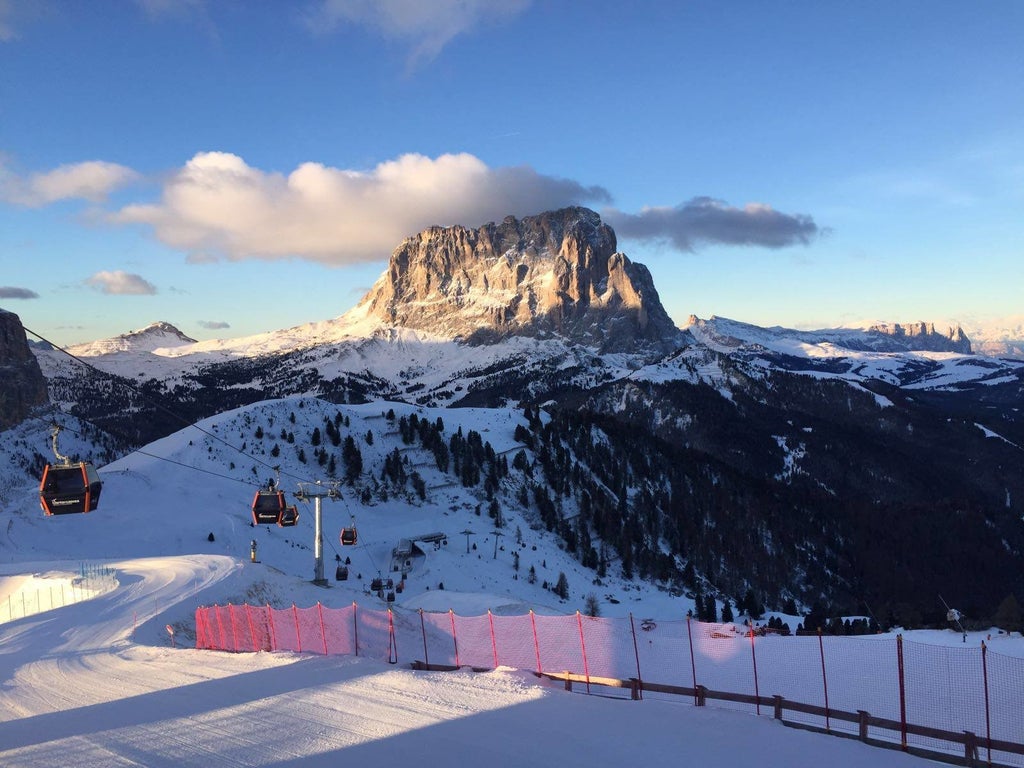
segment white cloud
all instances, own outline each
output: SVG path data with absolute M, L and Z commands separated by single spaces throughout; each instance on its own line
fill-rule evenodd
M 484 24 L 498 22 L 523 12 L 530 4 L 530 0 L 409 0 L 321 0 L 312 7 L 307 19 L 310 27 L 317 31 L 333 29 L 339 25 L 350 24 L 368 27 L 389 38 L 413 44 L 410 64 L 433 59 L 455 37 Z
M 526 166 L 492 169 L 471 154 L 443 155 L 435 159 L 409 153 L 364 173 L 306 162 L 287 175 L 253 168 L 237 155 L 220 152 L 199 153 L 167 180 L 159 203 L 128 206 L 110 216 L 115 223 L 149 225 L 159 240 L 205 261 L 214 253 L 230 259 L 298 257 L 335 265 L 386 258 L 403 239 L 433 225 L 463 224 L 473 226 L 502 219 L 507 215 L 527 215 L 586 201 L 611 201 L 607 192 L 601 187 L 585 187 L 574 181 L 545 176 Z
M 96 203 L 102 202 L 111 192 L 136 180 L 139 174 L 129 168 L 113 163 L 101 161 L 89 161 L 79 163 L 63 165 L 51 171 L 19 176 L 0 165 L 0 201 L 31 207 L 39 207 L 67 199 L 82 199 Z
M 106 294 L 117 295 L 151 295 L 157 293 L 157 288 L 139 275 L 118 270 L 119 271 L 102 271 L 94 274 L 86 280 L 86 284 Z

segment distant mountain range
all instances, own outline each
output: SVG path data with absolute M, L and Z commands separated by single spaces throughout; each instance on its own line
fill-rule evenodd
M 723 318 L 691 319 L 680 329 L 665 312 L 648 270 L 617 251 L 614 232 L 589 209 L 571 208 L 477 228 L 431 228 L 401 243 L 380 279 L 356 307 L 338 318 L 239 339 L 196 342 L 166 323 L 68 350 L 107 376 L 88 369 L 58 350 L 34 348 L 52 405 L 104 428 L 127 447 L 147 443 L 200 418 L 263 400 L 306 394 L 337 403 L 396 401 L 432 408 L 471 406 L 521 411 L 531 427 L 516 436 L 523 450 L 516 495 L 497 499 L 532 517 L 597 573 L 609 567 L 680 590 L 710 589 L 733 596 L 752 590 L 768 606 L 792 599 L 855 611 L 926 612 L 935 608 L 934 590 L 980 616 L 1013 591 L 1024 597 L 1024 414 L 1024 359 L 978 355 L 961 327 L 920 323 L 806 331 L 759 327 Z

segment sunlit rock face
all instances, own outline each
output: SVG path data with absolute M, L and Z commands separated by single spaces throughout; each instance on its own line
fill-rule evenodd
M 616 251 L 616 236 L 594 211 L 583 208 L 568 208 L 520 219 L 512 217 L 474 229 L 463 227 L 432 227 L 404 241 L 392 254 L 388 269 L 363 300 L 369 313 L 392 325 L 421 330 L 474 342 L 485 342 L 511 335 L 541 336 L 554 333 L 605 351 L 638 351 L 646 347 L 663 351 L 680 346 L 684 337 L 663 309 L 648 269 Z

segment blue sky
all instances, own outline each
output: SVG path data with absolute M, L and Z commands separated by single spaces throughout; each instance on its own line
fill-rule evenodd
M 240 336 L 338 316 L 353 305 L 380 274 L 401 239 L 431 224 L 477 224 L 569 204 L 592 206 L 617 230 L 620 250 L 650 267 L 664 304 L 677 323 L 714 314 L 763 325 L 826 327 L 867 319 L 897 322 L 990 319 L 1024 313 L 1024 2 L 613 2 L 441 0 L 246 2 L 239 0 L 0 0 L 0 307 L 18 313 L 27 327 L 61 344 L 104 338 L 165 319 L 195 338 Z

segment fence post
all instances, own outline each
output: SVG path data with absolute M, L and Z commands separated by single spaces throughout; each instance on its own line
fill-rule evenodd
M 992 762 L 991 751 L 990 706 L 987 667 L 987 646 L 983 640 L 981 644 L 985 708 L 986 734 L 987 756 L 987 761 L 990 766 Z
M 634 699 L 642 700 L 643 685 L 640 667 L 637 638 L 636 634 L 634 621 L 632 613 L 630 611 L 629 616 L 631 629 L 637 668 L 637 684 L 634 695 Z
M 220 606 L 216 605 L 214 607 L 214 612 L 216 617 L 219 630 L 219 636 L 220 644 L 219 649 L 224 651 L 228 650 L 227 645 L 226 631 L 225 631 L 222 613 Z
M 706 705 L 706 694 L 707 690 L 705 686 L 701 685 L 695 687 L 696 693 L 696 706 L 702 707 Z
M 354 643 L 355 647 L 354 651 L 354 655 L 358 657 L 359 652 L 358 633 L 357 606 L 356 602 L 354 600 L 352 604 L 353 608 L 353 617 L 354 639 Z
M 429 670 L 429 660 L 428 649 L 423 612 L 424 614 L 422 607 L 419 611 L 421 622 L 421 629 L 423 641 L 424 657 L 424 662 Z
M 488 616 L 492 646 L 493 660 L 495 670 L 499 666 L 498 661 L 498 657 L 496 647 L 496 640 L 495 636 L 492 611 L 488 608 Z
M 270 629 L 271 638 L 270 649 L 272 652 L 277 650 L 276 641 L 276 630 L 274 620 L 273 611 L 269 603 L 266 606 L 268 621 L 268 625 Z
M 228 615 L 232 638 L 232 651 L 236 653 L 240 652 L 238 635 L 235 616 L 235 605 L 228 603 Z
M 695 706 L 702 706 L 699 694 L 696 680 L 695 661 L 693 646 L 691 627 L 691 618 L 688 614 L 686 623 L 687 628 L 689 648 L 691 663 L 692 677 L 695 694 Z
M 756 705 L 756 714 L 760 716 L 760 701 L 757 669 L 755 647 L 755 634 L 754 634 L 752 622 L 748 618 L 748 630 L 750 634 L 753 669 L 753 671 Z
M 452 631 L 453 647 L 454 645 L 455 663 L 456 667 L 462 666 L 460 664 L 454 617 L 453 609 L 450 609 L 449 612 Z
M 577 611 L 577 618 L 579 630 L 583 663 L 586 681 L 588 695 L 590 692 L 590 681 L 589 670 L 583 631 L 582 618 L 580 611 Z
M 907 730 L 906 707 L 905 681 L 904 670 L 903 641 L 902 634 L 898 634 L 896 639 L 897 643 L 898 676 L 900 703 L 901 741 L 901 749 L 907 752 Z
M 971 768 L 977 765 L 978 755 L 977 742 L 977 738 L 975 734 L 969 731 L 964 731 L 964 756 L 965 764 Z
M 543 671 L 541 664 L 541 659 L 539 649 L 539 645 L 534 612 L 531 608 L 530 613 L 530 617 L 533 635 L 537 665 L 537 670 L 538 674 L 542 673 Z
M 247 620 L 249 627 L 252 647 L 252 651 L 255 652 L 262 649 L 261 648 L 257 648 L 256 637 L 250 609 L 250 607 L 247 602 L 245 605 L 245 611 Z
M 819 647 L 821 658 L 822 677 L 823 681 L 825 709 L 826 731 L 830 731 L 830 713 L 828 692 L 825 659 L 823 647 L 822 631 L 819 625 L 818 630 Z
M 293 601 L 293 615 L 296 634 L 297 640 L 297 652 L 302 653 L 302 648 L 301 634 L 297 611 L 297 607 Z
M 780 695 L 773 695 L 774 709 L 774 718 L 778 720 L 782 720 L 783 716 L 783 697 Z
M 323 608 L 322 604 L 319 600 L 317 604 L 319 620 L 321 629 L 322 641 L 325 656 L 328 656 L 328 649 L 323 613 Z
M 868 728 L 870 715 L 867 711 L 861 710 L 857 710 L 858 718 L 858 735 L 860 740 L 864 742 L 868 742 Z

